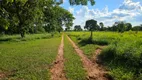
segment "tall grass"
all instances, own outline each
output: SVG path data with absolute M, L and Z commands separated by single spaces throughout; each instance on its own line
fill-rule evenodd
M 105 43 L 103 42 L 107 43 L 108 47 L 104 49 L 103 50 L 101 54 L 99 56 L 102 60 L 104 64 L 110 71 L 109 73 L 113 76 L 115 80 L 142 80 L 142 32 L 137 33 L 130 31 L 128 32 L 123 33 L 109 32 L 94 32 L 93 35 L 93 41 L 95 42 L 90 44 L 93 45 L 101 45 Z M 84 40 L 88 38 L 90 34 L 89 33 L 89 32 L 71 32 L 70 31 L 69 36 L 74 38 L 73 40 L 81 47 L 85 47 L 84 51 L 85 49 L 89 49 L 85 46 L 89 44 L 87 42 L 83 43 L 86 45 L 80 45 L 79 43 Z M 91 50 L 91 47 L 90 48 Z

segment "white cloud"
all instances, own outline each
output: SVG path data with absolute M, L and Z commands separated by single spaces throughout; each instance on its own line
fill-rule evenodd
M 74 11 L 74 8 L 70 7 L 69 7 L 68 11 L 72 13 L 73 15 Z
M 118 8 L 113 10 L 114 11 L 109 12 L 109 8 L 107 6 L 103 9 L 102 10 L 96 9 L 90 9 L 86 6 L 82 6 L 82 8 L 80 10 L 76 11 L 74 16 L 76 17 L 75 22 L 74 20 L 74 25 L 81 25 L 83 27 L 85 25 L 85 21 L 89 19 L 94 19 L 98 21 L 99 22 L 97 23 L 102 22 L 107 26 L 112 26 L 110 25 L 114 24 L 115 21 L 123 21 L 130 22 L 134 25 L 136 25 L 136 22 L 138 26 L 141 21 L 142 23 L 142 4 L 141 6 L 140 2 L 134 2 L 131 0 L 124 0 L 124 1 Z
M 120 5 L 119 9 L 126 10 L 138 10 L 138 11 L 142 9 L 141 4 L 140 6 L 140 2 L 134 2 L 131 0 L 124 0 L 123 4 Z
M 63 2 L 66 2 L 66 0 L 63 0 Z

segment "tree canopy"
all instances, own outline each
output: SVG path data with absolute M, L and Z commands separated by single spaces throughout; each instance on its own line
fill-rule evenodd
M 73 20 L 75 19 L 71 13 L 67 10 L 66 10 L 59 6 L 59 5 L 56 1 L 50 0 L 2 0 L 0 3 L 0 33 L 4 32 L 10 34 L 17 33 L 15 34 L 20 33 L 21 35 L 21 37 L 25 37 L 25 33 L 36 33 L 40 31 L 43 32 L 51 32 L 56 31 L 60 32 L 62 29 L 63 31 L 62 27 L 63 25 L 69 29 L 73 24 Z
M 44 31 L 49 32 L 57 31 L 59 32 L 63 30 L 62 26 L 64 25 L 67 28 L 65 29 L 70 29 L 70 28 L 73 24 L 73 20 L 75 19 L 71 13 L 67 10 L 66 10 L 59 6 L 59 5 L 63 3 L 63 0 L 0 0 L 0 33 L 5 32 L 3 33 L 12 34 L 16 34 L 20 33 L 21 35 L 21 37 L 25 37 L 25 33 L 31 33 L 46 32 Z M 69 0 L 70 5 L 87 5 L 88 3 L 89 2 L 90 2 L 92 6 L 93 4 L 94 6 L 95 2 L 94 0 Z
M 82 29 L 80 25 L 75 25 L 74 27 L 74 31 L 82 31 Z
M 84 28 L 90 31 L 91 31 L 91 33 L 90 37 L 91 41 L 92 41 L 93 32 L 92 34 L 93 30 L 97 30 L 98 27 L 97 22 L 96 20 L 90 19 L 92 20 L 87 20 Z

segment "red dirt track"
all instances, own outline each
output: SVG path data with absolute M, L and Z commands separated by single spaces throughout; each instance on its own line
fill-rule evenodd
M 62 38 L 61 43 L 58 49 L 58 53 L 55 63 L 54 61 L 54 66 L 52 67 L 50 71 L 51 73 L 51 80 L 67 80 L 64 73 L 63 68 L 64 70 L 64 59 L 63 55 L 64 43 L 64 37 L 62 34 Z

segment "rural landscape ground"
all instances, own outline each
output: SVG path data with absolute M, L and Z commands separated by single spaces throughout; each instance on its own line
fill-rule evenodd
M 26 38 L 18 38 L 21 37 L 17 35 L 11 36 L 5 36 L 0 38 L 0 80 L 142 80 L 140 72 L 141 68 L 141 55 L 141 44 L 142 34 L 140 31 L 136 36 L 135 32 L 115 33 L 117 32 L 94 32 L 93 39 L 93 43 L 91 43 L 87 42 L 90 32 L 67 32 L 65 33 L 57 34 L 53 37 L 49 34 L 39 34 L 29 35 L 28 34 Z M 132 54 L 129 53 L 134 53 Z
M 10 79 L 30 79 L 40 79 L 63 80 L 87 80 L 85 79 L 92 80 L 108 80 L 105 76 L 106 72 L 103 68 L 96 63 L 93 63 L 83 52 L 67 35 L 63 33 L 62 36 L 63 37 L 54 38 L 54 40 L 58 40 L 57 41 L 53 41 L 53 39 L 49 39 L 39 40 L 34 41 L 22 42 L 18 47 L 17 42 L 1 43 L 1 54 L 2 54 L 4 49 L 8 49 L 7 48 L 3 48 L 4 46 L 9 46 L 9 51 L 13 51 L 15 53 L 13 54 L 12 52 L 6 53 L 3 55 L 1 55 L 1 66 L 0 78 L 1 80 Z M 96 50 L 95 54 L 99 54 L 101 50 L 99 49 L 100 50 Z M 2 60 L 5 57 L 10 57 L 10 58 L 6 60 Z M 29 51 L 28 52 L 27 47 L 32 49 L 33 50 Z M 27 43 L 31 45 L 29 45 L 26 47 L 26 45 L 22 45 Z M 53 48 L 54 46 L 54 49 L 48 48 L 48 46 L 49 46 Z M 59 44 L 61 38 L 61 41 L 60 46 Z M 56 42 L 55 45 L 51 45 L 55 43 L 53 42 Z M 24 47 L 22 50 L 20 47 Z M 15 50 L 16 48 L 19 48 L 16 51 Z M 40 50 L 40 53 L 38 53 L 38 50 Z M 33 44 L 34 42 L 38 44 Z M 58 49 L 57 48 L 58 44 L 59 45 Z M 19 53 L 17 52 L 22 51 Z M 47 46 L 47 47 L 45 46 L 46 44 Z M 30 52 L 32 51 L 33 51 L 32 53 Z M 47 52 L 50 51 L 52 52 Z M 32 54 L 34 55 L 29 55 Z M 6 62 L 8 63 L 3 63 Z M 56 54 L 56 58 L 55 56 Z M 41 60 L 40 58 L 41 56 Z M 43 63 L 42 61 L 43 59 Z
M 0 0 L 0 80 L 142 80 L 142 0 Z

